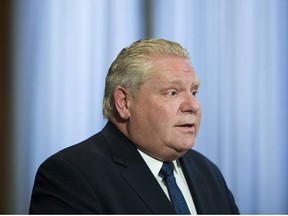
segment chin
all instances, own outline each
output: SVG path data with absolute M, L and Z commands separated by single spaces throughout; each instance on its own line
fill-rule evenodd
M 191 144 L 189 149 L 192 149 L 194 147 L 194 143 L 192 144 Z
M 187 150 L 186 151 L 192 148 L 193 148 L 194 144 L 194 142 L 191 143 L 191 141 L 183 144 L 182 143 L 183 149 L 183 150 Z
M 179 157 L 183 156 L 185 153 L 193 147 L 193 145 L 184 145 L 186 146 L 182 146 L 182 147 L 177 149 L 176 152 L 177 150 L 177 154 L 179 154 Z

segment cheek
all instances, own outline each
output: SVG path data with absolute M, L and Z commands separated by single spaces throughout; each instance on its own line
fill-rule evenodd
M 177 114 L 177 107 L 175 103 L 170 103 L 164 102 L 158 97 L 152 97 L 152 98 L 144 100 L 143 100 L 137 104 L 137 109 L 133 111 L 137 112 L 139 112 L 134 114 L 137 115 L 137 119 L 141 120 L 142 123 L 146 125 L 150 125 L 150 126 L 155 128 L 157 131 L 166 129 L 167 131 L 167 127 L 172 120 L 175 119 L 175 115 Z
M 177 115 L 178 111 L 180 110 L 180 106 L 178 102 L 177 104 L 177 101 L 172 101 L 174 102 L 165 103 L 161 104 L 158 109 L 159 109 L 159 112 L 161 112 L 163 116 L 164 115 L 168 117 Z
M 162 102 L 162 104 L 159 98 L 155 97 L 156 98 L 152 98 L 152 100 L 148 101 L 143 105 L 147 107 L 146 108 L 147 114 L 153 118 L 152 120 L 157 121 L 157 119 L 165 119 L 165 117 L 169 111 L 169 105 L 166 104 Z
M 153 133 L 158 136 L 163 136 L 163 134 L 169 133 L 169 127 L 171 127 L 171 121 L 174 119 L 173 116 L 169 110 L 169 108 L 165 106 L 152 106 L 149 110 L 147 114 L 147 119 L 145 119 L 146 123 L 150 125 Z
M 197 128 L 196 128 L 198 132 L 201 122 L 201 110 L 199 110 L 197 114 L 197 118 L 196 116 L 197 120 Z

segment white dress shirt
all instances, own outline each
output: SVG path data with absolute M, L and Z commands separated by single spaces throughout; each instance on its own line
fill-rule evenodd
M 174 161 L 173 160 L 174 168 L 174 174 L 176 181 L 176 182 L 182 193 L 184 197 L 189 209 L 191 214 L 195 215 L 197 214 L 196 210 L 191 193 L 190 192 L 188 185 L 185 178 L 181 167 L 178 161 L 178 160 Z M 170 201 L 168 190 L 165 184 L 163 179 L 159 174 L 160 171 L 163 164 L 163 162 L 156 159 L 150 156 L 138 149 L 139 152 L 146 163 L 157 180 L 163 190 L 169 199 Z

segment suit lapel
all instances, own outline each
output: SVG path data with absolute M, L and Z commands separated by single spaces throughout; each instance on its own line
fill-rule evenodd
M 183 170 L 184 175 L 191 193 L 193 200 L 197 213 L 198 214 L 202 214 L 205 208 L 207 208 L 207 204 L 206 202 L 210 199 L 207 199 L 207 188 L 205 184 L 204 178 L 201 173 L 196 167 L 197 161 L 191 161 L 191 157 L 192 159 L 194 158 L 190 156 L 189 158 L 184 155 L 183 157 L 179 159 L 179 161 Z
M 141 157 L 139 160 L 132 163 L 128 166 L 122 174 L 127 183 L 131 186 L 146 205 L 150 209 L 152 213 L 157 214 L 176 214 L 170 202 L 157 181 L 148 167 Z
M 139 197 L 146 205 L 150 209 L 151 213 L 158 214 L 175 214 L 175 211 L 166 195 L 148 167 L 133 143 L 126 138 L 114 125 L 108 122 L 106 126 L 102 132 L 106 139 L 109 145 L 112 155 L 113 160 L 117 163 L 122 165 L 125 167 L 122 173 L 122 176 L 130 187 L 132 188 Z

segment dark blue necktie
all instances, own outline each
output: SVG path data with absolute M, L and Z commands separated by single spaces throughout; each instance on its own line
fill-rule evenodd
M 163 178 L 167 186 L 170 198 L 173 205 L 175 209 L 177 214 L 190 214 L 190 212 L 186 202 L 181 191 L 177 185 L 176 182 L 174 175 L 174 167 L 173 162 L 164 162 L 160 172 L 163 176 Z

